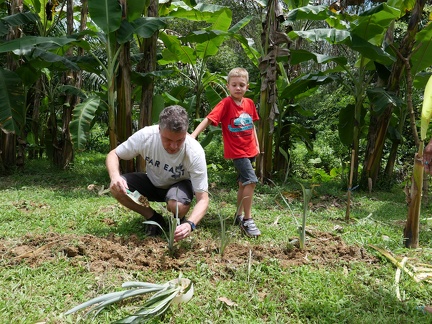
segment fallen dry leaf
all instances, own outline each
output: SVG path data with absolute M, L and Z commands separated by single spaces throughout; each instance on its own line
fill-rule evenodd
M 224 303 L 229 306 L 239 306 L 234 302 L 225 297 L 219 297 L 218 300 Z

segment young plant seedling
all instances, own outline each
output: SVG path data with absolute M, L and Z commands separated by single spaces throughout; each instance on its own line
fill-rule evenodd
M 161 229 L 166 241 L 167 241 L 168 245 L 168 250 L 170 257 L 174 256 L 175 250 L 175 244 L 174 235 L 176 228 L 176 227 L 180 225 L 180 222 L 178 206 L 178 200 L 177 198 L 176 205 L 176 209 L 174 217 L 169 216 L 168 219 L 168 229 L 166 232 L 164 228 L 162 228 L 157 222 L 151 221 L 144 221 L 144 224 L 155 225 L 159 227 Z M 178 196 L 178 187 L 176 193 L 176 199 Z

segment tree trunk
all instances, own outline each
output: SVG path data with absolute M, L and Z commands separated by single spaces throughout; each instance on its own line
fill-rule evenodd
M 384 144 L 387 136 L 387 132 L 389 124 L 393 111 L 393 106 L 389 105 L 381 115 L 377 115 L 372 112 L 370 125 L 374 125 L 374 127 L 370 127 L 369 131 L 367 148 L 362 176 L 362 186 L 370 177 L 373 185 L 376 183 L 380 170 Z M 396 62 L 394 63 L 388 83 L 387 89 L 396 95 L 399 93 L 402 76 L 404 71 L 405 59 L 409 56 L 412 51 L 416 35 L 418 31 L 418 27 L 426 0 L 417 0 L 408 25 L 408 29 L 405 36 L 400 45 L 398 50 L 402 57 L 398 57 Z
M 18 134 L 7 133 L 3 133 L 0 137 L 0 155 L 1 153 L 0 163 L 2 163 L 1 170 L 7 170 L 17 165 L 17 144 Z M 12 0 L 6 3 L 8 6 L 8 14 L 13 15 L 22 12 L 22 6 L 23 8 L 22 0 Z M 21 28 L 17 27 L 9 28 L 9 32 L 5 40 L 12 40 L 21 37 Z M 6 57 L 7 61 L 7 68 L 12 71 L 15 71 L 19 64 L 13 57 L 12 53 L 7 53 Z M 23 155 L 20 163 L 22 167 L 24 164 Z
M 77 103 L 77 96 L 68 94 L 65 97 L 65 101 L 63 106 L 62 123 L 61 139 L 58 148 L 54 152 L 55 156 L 54 161 L 60 168 L 67 168 L 73 160 L 74 156 L 73 143 L 72 143 L 69 125 L 72 118 L 72 112 Z M 74 31 L 73 25 L 74 21 L 73 16 L 73 0 L 67 0 L 67 34 L 71 35 Z M 76 74 L 72 71 L 68 71 L 63 74 L 64 79 L 63 84 L 67 85 L 70 84 L 76 86 Z M 73 54 L 73 49 L 71 47 L 65 55 L 71 57 Z
M 32 109 L 31 132 L 33 135 L 34 147 L 28 151 L 29 159 L 41 158 L 43 153 L 41 140 L 40 133 L 40 114 L 41 98 L 42 88 L 43 76 L 41 75 L 36 82 L 32 90 L 33 95 L 31 100 L 32 104 L 31 110 Z
M 117 139 L 119 144 L 127 140 L 128 137 L 132 135 L 132 113 L 131 84 L 130 79 L 131 75 L 130 52 L 130 41 L 122 45 L 119 57 L 119 68 L 117 76 L 117 112 L 116 121 Z M 133 172 L 135 168 L 134 167 L 134 160 L 121 160 L 120 163 L 121 170 L 126 173 Z M 122 0 L 121 3 L 123 12 L 122 13 L 122 18 L 127 20 L 127 6 L 126 1 Z
M 415 155 L 414 162 L 413 174 L 412 179 L 412 183 L 408 197 L 409 197 L 409 205 L 407 221 L 404 230 L 404 246 L 408 248 L 417 248 L 419 243 L 419 219 L 421 204 L 421 198 L 424 169 L 422 161 L 420 157 L 423 155 L 423 144 L 422 142 L 418 153 Z
M 141 100 L 139 107 L 140 108 L 139 129 L 152 124 L 152 111 L 154 87 L 154 81 L 153 77 L 148 77 L 148 82 L 146 82 L 142 85 Z M 158 36 L 156 32 L 152 37 L 143 39 L 141 47 L 141 51 L 144 55 L 142 60 L 137 68 L 140 73 L 152 72 L 156 70 L 157 61 L 156 52 L 156 47 Z M 158 17 L 158 0 L 151 0 L 147 10 L 147 17 Z M 145 171 L 145 160 L 139 155 L 136 160 L 136 167 L 137 171 Z
M 273 149 L 273 137 L 275 116 L 279 113 L 277 106 L 277 91 L 276 87 L 277 71 L 277 63 L 276 59 L 278 54 L 278 44 L 275 40 L 278 33 L 280 34 L 280 24 L 278 18 L 282 15 L 282 11 L 277 0 L 272 0 L 268 2 L 266 19 L 263 25 L 263 31 L 261 36 L 263 52 L 263 56 L 260 60 L 259 66 L 261 77 L 261 86 L 260 105 L 259 110 L 260 114 L 260 118 L 258 130 L 258 138 L 260 146 L 260 154 L 257 160 L 257 174 L 261 182 L 271 178 Z

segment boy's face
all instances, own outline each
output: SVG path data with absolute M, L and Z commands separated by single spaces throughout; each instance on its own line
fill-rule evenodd
M 227 86 L 230 94 L 233 98 L 237 100 L 241 100 L 243 97 L 249 86 L 245 77 L 233 76 L 235 77 L 231 77 L 229 82 Z

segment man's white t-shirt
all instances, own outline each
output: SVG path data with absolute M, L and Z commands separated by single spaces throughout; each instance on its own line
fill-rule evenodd
M 128 138 L 128 140 L 119 145 L 116 149 L 116 153 L 122 160 L 129 160 L 140 155 L 146 160 L 146 173 L 153 185 L 157 187 L 166 189 L 176 183 L 190 178 L 194 192 L 203 192 L 208 190 L 207 166 L 204 151 L 200 144 L 188 134 L 180 151 L 174 154 L 169 154 L 163 147 L 159 131 L 159 125 L 153 125 L 141 129 Z

